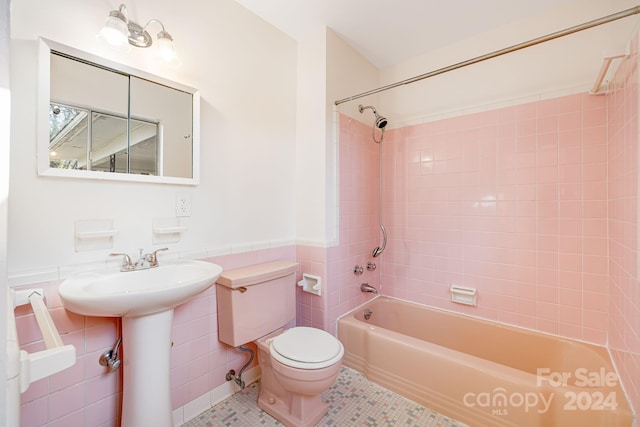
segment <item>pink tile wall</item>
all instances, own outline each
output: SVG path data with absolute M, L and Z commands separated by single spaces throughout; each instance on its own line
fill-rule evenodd
M 303 292 L 301 287 L 297 287 L 296 302 L 297 311 L 296 322 L 297 326 L 307 326 L 327 330 L 327 294 L 333 280 L 328 276 L 329 272 L 327 257 L 327 249 L 324 248 L 299 245 L 296 248 L 296 255 L 299 266 L 299 270 L 297 280 L 302 280 L 302 273 L 307 273 L 321 277 L 322 294 L 318 296 L 307 292 Z
M 610 93 L 608 97 L 609 119 L 609 144 L 608 148 L 609 170 L 609 185 L 610 289 L 609 344 L 621 377 L 636 414 L 640 414 L 640 291 L 638 267 L 638 99 L 638 42 L 636 38 L 632 45 L 632 55 L 623 61 L 610 85 Z
M 371 254 L 374 248 L 381 244 L 381 236 L 378 217 L 378 207 L 379 145 L 373 142 L 371 124 L 364 124 L 345 115 L 340 115 L 339 152 L 339 246 L 331 248 L 332 267 L 335 271 L 334 276 L 337 280 L 329 291 L 329 331 L 335 332 L 335 321 L 341 315 L 372 298 L 373 294 L 360 292 L 360 283 L 367 283 L 380 291 L 380 257 L 374 259 Z M 355 275 L 353 271 L 356 264 L 364 269 L 363 275 Z M 367 262 L 376 263 L 376 270 L 367 270 Z
M 29 388 L 22 396 L 21 427 L 46 426 L 83 426 L 87 425 L 106 426 L 119 426 L 121 386 L 121 371 L 108 375 L 97 361 L 104 350 L 112 347 L 118 336 L 118 323 L 116 319 L 83 317 L 67 311 L 63 307 L 57 293 L 58 282 L 37 285 L 44 289 L 47 303 L 52 317 L 65 344 L 73 344 L 76 348 L 77 359 L 75 365 L 69 369 L 31 384 Z M 24 350 L 31 352 L 45 349 L 35 318 L 30 307 L 24 306 L 16 308 L 16 321 L 20 342 Z
M 390 237 L 387 253 L 382 257 L 382 288 L 385 294 L 537 330 L 603 344 L 607 341 L 608 300 L 606 98 L 584 94 L 558 98 L 392 130 L 384 147 L 384 209 Z M 449 287 L 453 284 L 474 287 L 479 291 L 478 307 L 461 306 L 450 302 Z
M 339 159 L 339 246 L 324 248 L 297 246 L 297 256 L 303 272 L 317 272 L 324 280 L 322 298 L 298 290 L 298 325 L 314 326 L 335 334 L 337 318 L 346 312 L 372 298 L 373 294 L 363 294 L 360 290 L 360 284 L 365 282 L 379 289 L 380 283 L 380 269 L 367 270 L 366 266 L 368 262 L 380 264 L 380 258 L 374 259 L 371 255 L 372 250 L 380 244 L 380 232 L 378 226 L 378 180 L 379 156 L 378 145 L 372 141 L 370 126 L 341 114 L 340 119 Z M 355 265 L 363 267 L 363 275 L 354 275 L 353 270 Z
M 120 319 L 86 317 L 77 315 L 64 309 L 57 293 L 58 282 L 37 285 L 45 289 L 46 300 L 54 321 L 65 343 L 76 345 L 77 361 L 73 367 L 49 378 L 43 379 L 33 384 L 22 396 L 21 427 L 57 426 L 64 427 L 115 427 L 119 425 L 122 384 L 121 378 L 122 372 L 108 373 L 97 363 L 100 354 L 113 346 L 120 333 Z M 176 308 L 173 322 L 171 364 L 171 378 L 173 409 L 178 408 L 225 382 L 225 374 L 230 369 L 238 370 L 244 364 L 246 355 L 217 341 L 217 311 L 214 287 L 187 302 Z M 279 259 L 295 259 L 295 246 L 215 257 L 206 259 L 228 269 Z M 26 351 L 35 351 L 45 348 L 31 308 L 19 307 L 16 311 L 16 320 L 20 342 Z M 126 342 L 122 350 L 126 353 Z

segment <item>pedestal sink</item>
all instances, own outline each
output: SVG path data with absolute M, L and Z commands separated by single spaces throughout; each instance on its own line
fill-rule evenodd
M 142 426 L 173 427 L 170 388 L 170 366 L 171 330 L 174 307 L 212 286 L 223 270 L 220 266 L 208 262 L 192 260 L 171 261 L 154 268 L 126 272 L 112 271 L 82 273 L 66 279 L 60 286 L 58 291 L 64 305 L 69 310 L 85 316 L 122 317 L 122 337 L 124 350 L 123 369 L 123 384 L 122 427 L 137 427 Z

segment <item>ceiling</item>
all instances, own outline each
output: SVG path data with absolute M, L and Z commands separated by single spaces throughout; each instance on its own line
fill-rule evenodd
M 326 26 L 336 32 L 349 44 L 378 68 L 384 68 L 473 36 L 560 6 L 573 0 L 456 0 L 450 1 L 432 0 L 235 0 L 239 3 L 296 40 L 313 33 Z

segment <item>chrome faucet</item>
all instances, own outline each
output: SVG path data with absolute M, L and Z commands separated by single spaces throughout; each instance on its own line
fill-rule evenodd
M 362 283 L 360 287 L 361 292 L 377 294 L 377 290 L 372 286 L 371 286 L 367 283 Z
M 139 256 L 137 260 L 134 265 L 136 271 L 137 270 L 151 268 L 149 261 L 145 258 L 150 254 L 144 255 L 143 254 L 143 248 L 139 249 Z
M 108 256 L 123 256 L 123 262 L 120 271 L 126 272 L 131 271 L 142 270 L 156 267 L 159 265 L 158 261 L 157 252 L 162 251 L 168 250 L 168 248 L 162 248 L 156 250 L 151 253 L 143 254 L 143 249 L 140 249 L 140 254 L 138 259 L 133 263 L 130 256 L 126 254 L 122 253 L 112 253 Z

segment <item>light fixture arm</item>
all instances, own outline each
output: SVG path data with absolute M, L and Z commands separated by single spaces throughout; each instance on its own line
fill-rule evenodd
M 144 27 L 142 28 L 146 30 L 149 25 L 155 22 L 156 23 L 157 23 L 162 27 L 162 31 L 165 31 L 165 27 L 164 26 L 160 20 L 154 18 L 154 19 L 149 20 L 144 26 Z
M 158 38 L 165 38 L 171 40 L 169 41 L 173 41 L 173 37 L 166 31 L 164 26 L 162 22 L 159 20 L 154 18 L 150 20 L 144 25 L 143 30 L 145 30 L 153 23 L 158 23 L 162 29 L 158 34 Z
M 124 21 L 125 23 L 128 22 L 128 12 L 127 8 L 125 4 L 120 4 L 118 10 L 114 10 L 110 12 L 110 16 L 113 16 L 118 18 Z
M 156 23 L 160 25 L 161 30 L 157 35 L 158 49 L 162 58 L 169 62 L 176 62 L 177 58 L 173 45 L 173 37 L 166 30 L 163 23 L 157 19 L 152 19 L 142 26 L 128 18 L 128 11 L 126 6 L 123 2 L 116 10 L 112 10 L 107 21 L 98 36 L 112 45 L 121 48 L 129 49 L 129 45 L 145 48 L 152 45 L 153 41 L 147 29 L 151 24 Z

